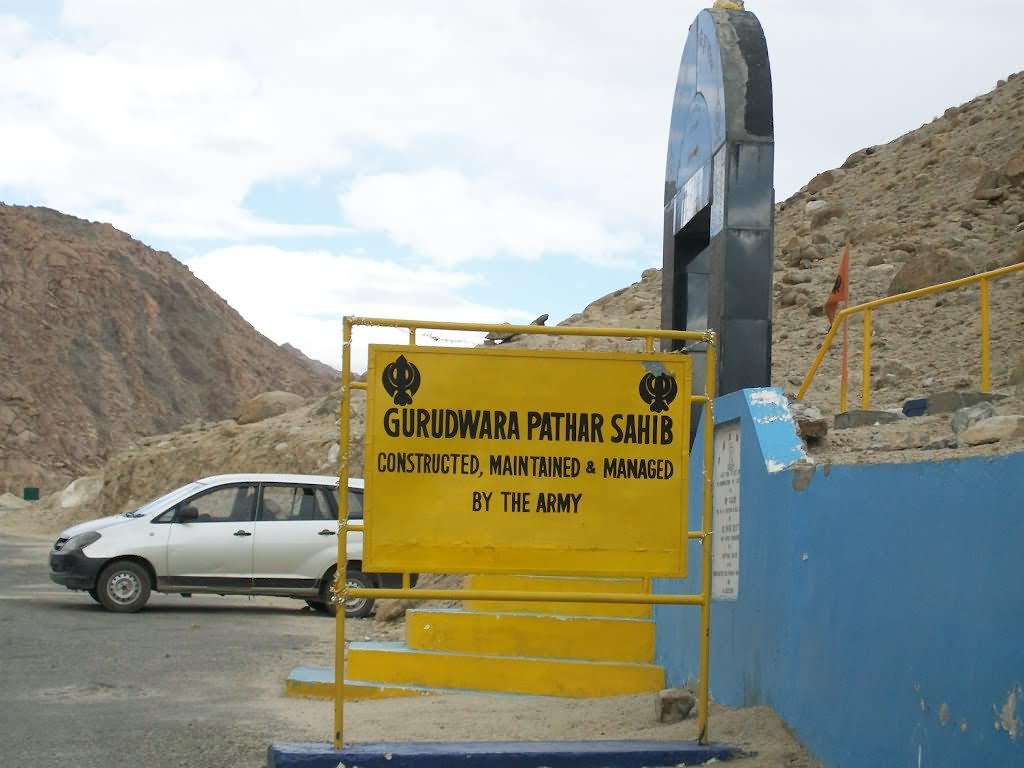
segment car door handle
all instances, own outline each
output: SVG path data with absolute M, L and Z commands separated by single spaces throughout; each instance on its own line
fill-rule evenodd
M 232 534 L 235 536 L 250 536 L 253 534 L 252 533 L 243 529 L 241 529 Z
M 325 529 L 322 530 L 318 532 L 318 535 L 324 536 L 331 535 L 335 535 L 336 532 L 325 528 Z

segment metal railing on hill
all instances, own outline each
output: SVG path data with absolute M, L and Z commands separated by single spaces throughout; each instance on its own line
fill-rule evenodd
M 861 402 L 861 409 L 867 411 L 870 407 L 872 312 L 878 307 L 955 289 L 976 283 L 980 285 L 981 345 L 981 391 L 987 393 L 991 391 L 990 356 L 990 315 L 989 282 L 1024 269 L 1024 262 L 1001 268 L 852 306 L 839 311 L 796 395 L 798 401 L 804 398 L 825 356 L 831 347 L 837 332 L 848 318 L 856 314 L 863 314 L 863 363 Z M 847 383 L 845 378 L 841 378 L 839 412 L 847 411 Z

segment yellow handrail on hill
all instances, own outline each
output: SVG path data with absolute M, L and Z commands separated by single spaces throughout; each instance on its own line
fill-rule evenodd
M 836 314 L 834 321 L 796 396 L 798 401 L 803 399 L 835 337 L 837 331 L 846 319 L 854 314 L 863 313 L 863 368 L 861 402 L 861 410 L 868 410 L 870 406 L 870 382 L 872 311 L 877 307 L 954 289 L 980 282 L 981 342 L 981 391 L 987 393 L 991 390 L 989 348 L 990 340 L 989 295 L 989 281 L 1024 269 L 1024 262 L 981 273 L 972 276 L 930 286 L 845 308 Z M 847 383 L 842 379 L 840 387 L 840 412 L 847 411 Z

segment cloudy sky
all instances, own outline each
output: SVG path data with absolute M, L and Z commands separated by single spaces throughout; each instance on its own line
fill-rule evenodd
M 353 315 L 524 323 L 545 312 L 555 323 L 660 264 L 663 181 L 671 99 L 688 25 L 706 3 L 657 0 L 629 3 L 564 0 L 394 2 L 219 0 L 0 0 L 0 202 L 45 206 L 113 225 L 179 258 L 264 334 L 339 368 L 341 316 Z M 995 86 L 997 80 L 1024 68 L 1024 5 L 1019 0 L 822 2 L 818 0 L 749 0 L 766 33 L 775 87 L 776 199 L 783 199 L 860 147 L 889 141 Z M 356 350 L 354 367 L 361 367 L 366 351 Z

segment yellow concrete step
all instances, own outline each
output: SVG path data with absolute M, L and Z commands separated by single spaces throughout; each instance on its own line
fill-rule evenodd
M 410 649 L 399 643 L 350 643 L 346 679 L 371 681 L 385 685 L 472 690 L 571 697 L 599 697 L 658 691 L 664 687 L 664 669 L 654 664 L 523 657 L 510 657 L 446 653 Z
M 555 615 L 512 613 L 480 613 L 456 610 L 438 610 L 416 609 L 406 613 L 406 641 L 410 649 L 498 656 L 541 657 L 598 661 L 653 662 L 655 649 L 655 623 L 649 620 L 602 617 L 571 617 Z
M 286 695 L 293 697 L 324 699 L 334 699 L 336 690 L 335 685 L 334 669 L 330 667 L 299 666 L 293 669 L 286 682 Z M 413 686 L 388 685 L 370 681 L 344 680 L 344 695 L 346 700 L 375 699 L 429 695 L 444 692 L 433 689 Z
M 571 577 L 485 574 L 467 576 L 465 584 L 466 589 L 509 590 L 528 590 L 546 592 L 593 592 L 623 594 L 644 594 L 644 581 L 638 578 L 589 578 Z M 651 606 L 643 604 L 536 602 L 473 600 L 464 602 L 465 609 L 472 611 L 537 613 L 582 616 L 598 616 L 628 618 L 651 618 Z

